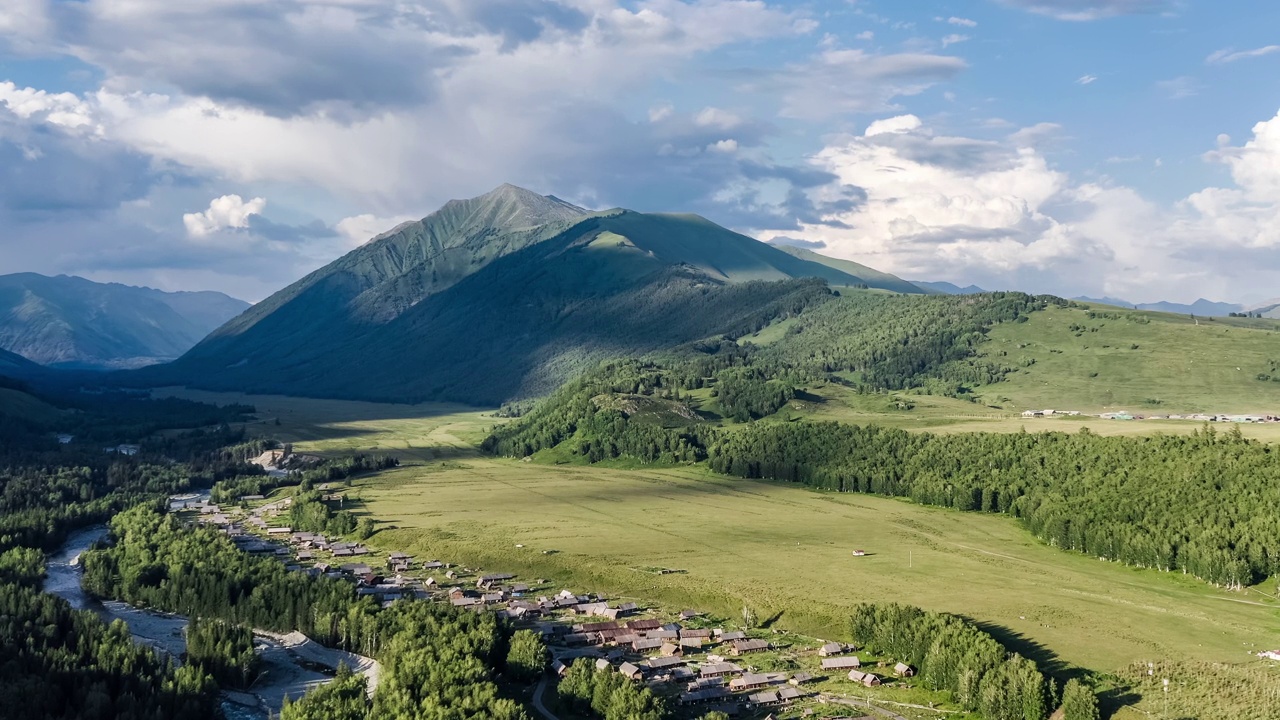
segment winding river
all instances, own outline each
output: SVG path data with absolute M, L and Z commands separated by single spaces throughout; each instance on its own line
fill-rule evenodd
M 272 713 L 278 713 L 285 697 L 296 699 L 312 687 L 329 681 L 332 675 L 315 670 L 320 666 L 336 667 L 340 661 L 368 678 L 371 694 L 378 681 L 379 666 L 375 660 L 321 646 L 298 633 L 284 635 L 255 631 L 255 644 L 261 660 L 261 674 L 248 692 L 225 691 L 221 700 L 223 712 L 229 720 L 267 720 Z M 185 652 L 184 629 L 189 621 L 182 616 L 138 609 L 121 602 L 100 602 L 84 591 L 82 572 L 78 562 L 81 554 L 108 535 L 108 527 L 99 525 L 72 533 L 58 552 L 47 558 L 44 591 L 67 600 L 74 608 L 96 612 L 108 623 L 118 619 L 126 622 L 135 641 L 179 661 Z

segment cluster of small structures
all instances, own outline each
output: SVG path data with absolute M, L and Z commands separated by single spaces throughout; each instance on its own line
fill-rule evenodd
M 1050 409 L 1042 410 L 1026 410 L 1020 414 L 1025 418 L 1050 417 L 1095 417 L 1108 420 L 1180 420 L 1202 422 L 1213 422 L 1247 424 L 1280 422 L 1280 416 L 1268 414 L 1259 415 L 1247 414 L 1188 414 L 1142 415 L 1122 410 L 1095 415 L 1085 414 L 1078 411 L 1066 411 Z
M 837 677 L 868 688 L 881 685 L 882 677 L 866 669 L 850 644 L 826 643 L 810 654 L 815 656 L 813 672 L 763 672 L 747 663 L 753 655 L 782 650 L 794 654 L 791 640 L 779 647 L 768 639 L 749 636 L 746 630 L 715 627 L 700 613 L 689 609 L 666 622 L 633 601 L 613 602 L 599 593 L 578 594 L 564 589 L 554 594 L 545 579 L 523 584 L 510 573 L 485 573 L 438 560 L 420 561 L 403 552 L 390 552 L 382 563 L 357 559 L 374 554 L 364 545 L 271 524 L 271 520 L 289 508 L 291 498 L 268 503 L 262 495 L 238 498 L 244 503 L 263 503 L 251 510 L 226 509 L 202 499 L 174 500 L 169 509 L 194 513 L 196 522 L 216 526 L 246 552 L 278 557 L 290 570 L 354 581 L 361 596 L 370 596 L 385 606 L 401 600 L 434 600 L 477 611 L 493 611 L 543 636 L 553 656 L 552 670 L 562 676 L 578 658 L 594 658 L 596 669 L 620 672 L 687 706 L 703 706 L 733 715 L 787 706 L 818 694 L 809 686 Z M 902 678 L 913 676 L 913 669 L 899 662 L 891 672 Z

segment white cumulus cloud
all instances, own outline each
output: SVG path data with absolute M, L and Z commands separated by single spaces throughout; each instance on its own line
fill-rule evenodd
M 194 238 L 203 238 L 221 230 L 249 227 L 249 216 L 261 214 L 266 205 L 266 200 L 258 196 L 246 202 L 239 194 L 229 194 L 213 199 L 206 211 L 195 213 L 187 213 L 183 215 L 183 223 L 189 235 Z
M 1204 188 L 1169 206 L 1150 200 L 1133 189 L 1107 180 L 1082 182 L 1055 168 L 1029 139 L 1059 132 L 1059 126 L 1045 122 L 997 142 L 938 134 L 913 115 L 876 120 L 862 136 L 841 136 L 812 158 L 816 166 L 838 177 L 828 188 L 861 188 L 866 200 L 824 215 L 821 223 L 804 223 L 800 236 L 825 246 L 824 252 L 910 277 L 970 282 L 993 289 L 1012 288 L 1068 294 L 1107 294 L 1143 301 L 1167 298 L 1189 301 L 1201 296 L 1242 299 L 1241 294 L 1267 295 L 1280 254 L 1280 114 L 1254 126 L 1250 140 L 1235 146 L 1225 137 L 1204 159 L 1228 167 L 1232 181 L 1228 186 Z M 782 230 L 761 236 L 796 234 Z

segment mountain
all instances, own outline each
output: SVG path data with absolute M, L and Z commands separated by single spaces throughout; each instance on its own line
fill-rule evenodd
M 449 400 L 491 404 L 548 391 L 588 364 L 619 354 L 649 352 L 717 335 L 751 332 L 778 317 L 831 297 L 824 283 L 848 287 L 867 281 L 828 264 L 790 254 L 692 215 L 643 214 L 621 209 L 595 212 L 506 184 L 479 198 L 452 201 L 420 221 L 405 223 L 268 298 L 220 328 L 174 363 L 131 373 L 126 382 L 393 401 Z
M 975 285 L 970 285 L 965 287 L 961 287 L 949 282 L 942 281 L 932 282 L 914 280 L 910 282 L 924 290 L 937 293 L 953 295 L 976 294 L 988 292 L 988 291 Z
M 0 377 L 23 378 L 41 374 L 44 369 L 40 366 L 15 353 L 0 349 Z
M 37 363 L 60 367 L 101 369 L 137 366 L 174 359 L 191 348 L 208 333 L 249 307 L 247 303 L 216 292 L 188 292 L 168 293 L 153 289 L 92 282 L 83 278 L 67 276 L 48 277 L 30 272 L 0 276 L 0 347 Z
M 858 278 L 869 287 L 911 294 L 919 294 L 927 292 L 927 290 L 895 276 L 851 261 L 829 257 L 804 248 L 783 244 L 773 246 L 801 260 L 817 263 Z
M 1150 303 L 1132 303 L 1126 300 L 1109 297 L 1098 298 L 1076 297 L 1073 300 L 1103 304 L 1137 309 L 1178 314 L 1192 314 L 1207 317 L 1225 317 L 1231 314 L 1244 311 L 1244 306 L 1234 303 L 1215 302 L 1201 298 L 1190 304 L 1161 301 Z
M 1251 306 L 1243 309 L 1247 312 L 1260 315 L 1267 318 L 1280 319 L 1280 299 L 1272 299 Z

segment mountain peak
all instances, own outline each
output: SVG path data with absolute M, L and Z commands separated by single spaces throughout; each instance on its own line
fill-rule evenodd
M 552 196 L 545 196 L 509 183 L 505 183 L 486 194 L 466 200 L 451 200 L 440 211 L 454 211 L 468 216 L 469 224 L 493 228 L 518 229 L 534 227 L 552 222 L 572 220 L 590 214 L 587 210 Z

